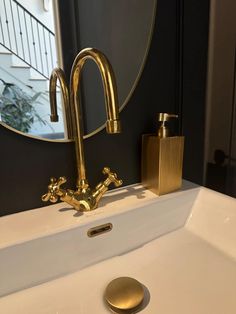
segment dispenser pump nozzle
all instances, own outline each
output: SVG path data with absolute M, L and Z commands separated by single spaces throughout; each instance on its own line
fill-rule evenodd
M 174 114 L 163 113 L 159 113 L 158 116 L 158 121 L 162 123 L 161 124 L 158 130 L 158 137 L 161 138 L 165 138 L 169 136 L 169 130 L 166 126 L 166 122 L 170 120 L 172 118 L 178 118 L 178 115 Z

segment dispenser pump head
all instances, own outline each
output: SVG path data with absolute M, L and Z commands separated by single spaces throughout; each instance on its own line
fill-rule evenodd
M 163 113 L 159 113 L 158 116 L 158 121 L 162 123 L 161 124 L 158 130 L 158 137 L 161 138 L 165 138 L 169 136 L 169 130 L 166 126 L 166 122 L 170 120 L 172 118 L 178 118 L 178 115 L 174 114 Z

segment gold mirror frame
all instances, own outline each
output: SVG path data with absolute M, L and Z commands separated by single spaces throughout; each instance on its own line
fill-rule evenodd
M 130 91 L 127 96 L 123 104 L 120 106 L 119 111 L 120 113 L 129 101 L 140 79 L 144 69 L 149 51 L 153 35 L 157 6 L 157 0 L 155 0 L 154 8 L 152 16 L 152 21 L 150 29 L 149 37 L 148 38 L 148 42 L 139 71 Z M 55 34 L 56 38 L 57 51 L 59 64 L 63 64 L 62 54 L 61 53 L 62 49 L 60 33 L 59 20 L 58 8 L 57 1 L 53 1 L 55 30 L 56 30 Z M 35 135 L 24 133 L 13 128 L 1 121 L 0 120 L 0 124 L 11 131 L 29 138 L 50 142 L 64 143 L 74 141 L 71 139 L 51 139 L 45 138 Z M 89 138 L 93 136 L 105 128 L 105 121 L 100 127 L 96 129 L 92 132 L 83 136 L 84 139 Z

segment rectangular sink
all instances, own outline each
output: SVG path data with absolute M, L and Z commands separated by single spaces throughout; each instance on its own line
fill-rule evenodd
M 92 212 L 81 215 L 63 203 L 0 218 L 0 313 L 9 314 L 22 313 L 95 314 L 111 313 L 103 301 L 104 291 L 108 283 L 116 277 L 124 276 L 133 277 L 143 284 L 151 297 L 139 313 L 162 314 L 236 314 L 236 200 L 208 189 L 184 181 L 183 190 L 159 197 L 137 185 L 129 186 L 107 193 L 98 209 Z M 88 230 L 106 224 L 112 224 L 112 230 L 88 238 Z

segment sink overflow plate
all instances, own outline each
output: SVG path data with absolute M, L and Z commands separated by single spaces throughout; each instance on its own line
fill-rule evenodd
M 110 223 L 105 223 L 107 224 L 100 225 L 89 229 L 87 232 L 88 237 L 93 237 L 98 236 L 107 232 L 111 231 L 113 227 L 114 226 Z

